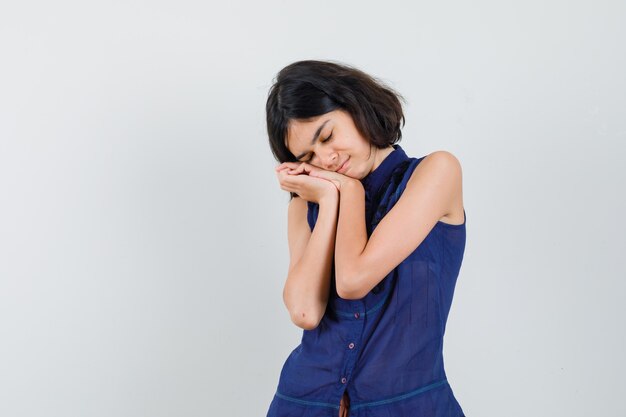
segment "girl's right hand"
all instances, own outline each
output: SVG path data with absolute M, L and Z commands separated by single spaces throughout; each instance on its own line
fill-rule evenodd
M 329 197 L 334 197 L 338 196 L 338 191 L 336 186 L 330 181 L 322 178 L 310 176 L 306 174 L 289 174 L 288 170 L 298 168 L 299 163 L 283 163 L 277 168 L 276 173 L 281 189 L 286 191 L 293 192 L 305 200 L 318 204 L 323 199 Z

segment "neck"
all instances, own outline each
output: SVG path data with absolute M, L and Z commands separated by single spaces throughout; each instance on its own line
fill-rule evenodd
M 383 149 L 376 149 L 375 148 L 376 152 L 374 156 L 374 165 L 372 169 L 372 171 L 376 169 L 389 154 L 394 151 L 394 148 L 391 146 L 388 147 Z

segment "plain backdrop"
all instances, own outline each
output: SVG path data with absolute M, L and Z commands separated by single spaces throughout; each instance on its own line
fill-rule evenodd
M 208 2 L 204 1 L 60 1 L 1 2 L 0 20 L 0 415 L 8 417 L 135 417 L 266 416 L 285 358 L 299 343 L 303 331 L 292 324 L 281 298 L 288 265 L 287 226 L 288 194 L 279 187 L 265 129 L 265 101 L 274 77 L 283 66 L 300 59 L 327 59 L 355 65 L 399 91 L 407 99 L 402 147 L 414 158 L 442 149 L 453 153 L 462 164 L 467 243 L 444 341 L 445 369 L 457 399 L 469 417 L 576 416 L 626 416 L 623 376 L 626 372 L 625 258 L 626 54 L 626 4 L 622 1 L 315 1 Z

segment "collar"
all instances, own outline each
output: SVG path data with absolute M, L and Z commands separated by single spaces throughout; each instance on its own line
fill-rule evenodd
M 400 145 L 395 144 L 391 146 L 395 149 L 386 156 L 384 160 L 377 167 L 361 180 L 363 186 L 367 194 L 373 195 L 378 191 L 383 184 L 387 182 L 393 171 L 400 163 L 409 159 L 407 155 Z

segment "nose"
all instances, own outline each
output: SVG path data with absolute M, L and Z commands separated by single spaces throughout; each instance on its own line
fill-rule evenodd
M 333 151 L 334 152 L 329 152 L 324 158 L 322 162 L 324 169 L 329 170 L 333 170 L 337 168 L 338 159 L 337 154 Z

